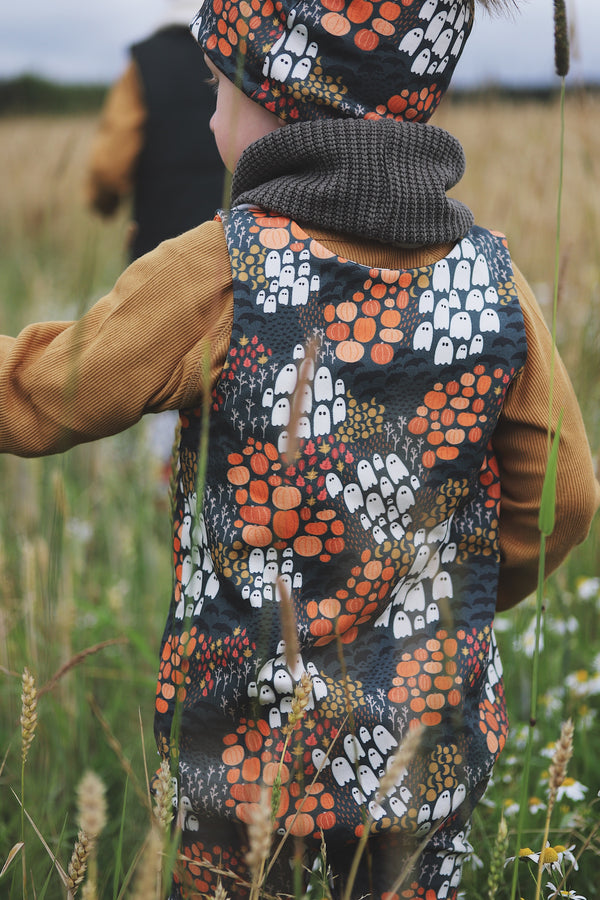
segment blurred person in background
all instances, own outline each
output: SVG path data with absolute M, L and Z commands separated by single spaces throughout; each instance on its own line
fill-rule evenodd
M 207 83 L 210 76 L 201 51 L 189 31 L 189 24 L 197 11 L 198 0 L 167 0 L 165 20 L 150 36 L 131 47 L 131 58 L 125 71 L 109 92 L 91 150 L 85 184 L 86 201 L 92 210 L 104 217 L 113 216 L 123 201 L 132 198 L 132 223 L 127 248 L 130 262 L 150 251 L 164 240 L 174 237 L 211 218 L 223 203 L 224 171 L 208 122 L 214 110 L 214 95 Z M 149 444 L 152 452 L 164 466 L 167 479 L 177 413 L 169 412 L 149 419 Z
M 123 201 L 131 197 L 133 225 L 127 247 L 132 261 L 165 241 L 212 217 L 223 202 L 223 167 L 208 125 L 214 107 L 214 97 L 206 82 L 209 76 L 202 54 L 189 31 L 189 24 L 199 5 L 193 0 L 168 0 L 165 21 L 153 34 L 131 47 L 131 58 L 125 71 L 109 92 L 92 145 L 85 184 L 86 201 L 94 211 L 105 217 L 112 216 Z

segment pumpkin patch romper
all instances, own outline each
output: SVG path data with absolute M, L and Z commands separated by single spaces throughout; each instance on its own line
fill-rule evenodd
M 324 838 L 336 896 L 341 894 L 354 849 L 365 827 L 370 828 L 369 858 L 360 869 L 353 896 L 389 896 L 412 852 L 422 849 L 416 864 L 393 893 L 399 898 L 455 898 L 466 853 L 469 818 L 505 740 L 507 725 L 500 663 L 492 629 L 499 564 L 499 477 L 490 442 L 508 386 L 525 361 L 524 326 L 504 237 L 475 226 L 438 263 L 413 270 L 372 269 L 334 255 L 290 220 L 244 204 L 222 214 L 233 273 L 234 321 L 227 361 L 211 397 L 207 457 L 202 456 L 204 409 L 182 411 L 174 532 L 175 590 L 163 642 L 156 705 L 156 733 L 161 752 L 177 754 L 183 863 L 176 874 L 172 898 L 214 893 L 219 869 L 249 878 L 244 859 L 246 828 L 263 789 L 280 781 L 272 854 L 284 833 L 290 834 L 272 874 L 292 886 L 288 860 L 296 838 L 303 838 L 309 866 Z M 404 736 L 419 723 L 423 727 L 417 752 L 382 794 L 379 787 Z M 298 636 L 298 653 L 287 657 L 281 618 L 282 596 L 291 597 Z M 289 719 L 301 675 L 310 676 L 310 694 L 302 717 Z M 249 893 L 223 875 L 223 885 L 232 898 Z

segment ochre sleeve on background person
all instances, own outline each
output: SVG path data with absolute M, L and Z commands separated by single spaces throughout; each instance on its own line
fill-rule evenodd
M 135 63 L 131 61 L 121 77 L 110 90 L 102 113 L 98 130 L 93 141 L 85 186 L 85 199 L 88 205 L 104 216 L 115 212 L 121 200 L 132 193 L 134 181 L 135 166 L 143 145 L 146 113 L 143 97 L 143 91 Z
M 222 224 L 214 220 L 163 244 L 131 265 L 108 293 L 78 322 L 49 322 L 29 326 L 16 338 L 0 337 L 0 451 L 26 456 L 49 454 L 124 430 L 148 413 L 198 406 L 206 386 L 212 390 L 220 374 L 229 346 L 233 313 L 231 270 Z M 525 321 L 528 346 L 527 364 L 509 389 L 493 442 L 501 472 L 502 492 L 500 523 L 501 565 L 498 608 L 507 609 L 527 596 L 536 586 L 539 548 L 538 513 L 547 455 L 547 428 L 552 340 L 537 302 L 521 273 L 515 268 L 515 280 Z M 547 543 L 547 574 L 556 569 L 572 547 L 585 539 L 600 498 L 600 489 L 594 475 L 592 459 L 579 406 L 558 352 L 555 356 L 553 426 L 563 408 L 556 497 L 556 528 Z M 366 243 L 313 231 L 313 235 L 331 251 L 366 265 L 395 268 L 429 265 L 448 253 L 449 246 L 407 251 L 375 243 Z M 203 385 L 207 356 L 210 364 L 210 386 Z

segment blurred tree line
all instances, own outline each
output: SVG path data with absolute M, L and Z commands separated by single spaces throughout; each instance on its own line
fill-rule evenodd
M 0 115 L 33 114 L 41 113 L 56 114 L 69 114 L 97 112 L 101 107 L 108 89 L 108 85 L 100 84 L 67 85 L 55 83 L 33 75 L 25 74 L 16 78 L 0 80 Z

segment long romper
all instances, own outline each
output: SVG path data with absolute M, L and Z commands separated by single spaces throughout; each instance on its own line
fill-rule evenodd
M 178 801 L 185 863 L 175 877 L 173 899 L 214 892 L 218 868 L 249 878 L 244 862 L 245 828 L 262 791 L 281 777 L 272 850 L 288 829 L 290 834 L 273 872 L 272 888 L 292 892 L 288 861 L 302 837 L 309 867 L 325 836 L 335 896 L 341 893 L 354 847 L 365 827 L 370 827 L 369 850 L 352 896 L 388 896 L 411 853 L 431 837 L 415 868 L 395 890 L 396 897 L 455 898 L 466 852 L 469 819 L 505 741 L 507 724 L 500 663 L 492 629 L 499 564 L 498 523 L 500 490 L 498 470 L 490 442 L 508 386 L 525 361 L 524 326 L 504 237 L 475 226 L 439 263 L 406 271 L 372 269 L 333 255 L 290 220 L 242 205 L 223 215 L 233 274 L 234 317 L 229 355 L 210 401 L 208 456 L 202 451 L 203 409 L 183 411 L 174 532 L 175 591 L 162 645 L 155 725 L 159 750 L 178 764 Z M 384 795 L 377 790 L 402 739 L 418 723 L 424 726 L 418 752 Z M 287 663 L 280 614 L 283 595 L 292 598 L 299 641 L 298 655 Z M 286 736 L 294 690 L 303 672 L 310 676 L 312 688 L 305 714 Z M 222 884 L 232 898 L 248 894 L 224 875 Z

